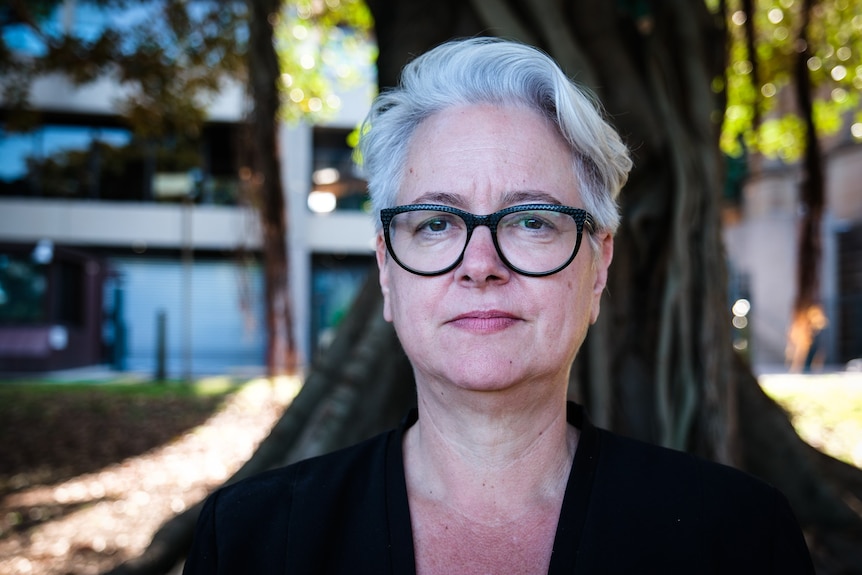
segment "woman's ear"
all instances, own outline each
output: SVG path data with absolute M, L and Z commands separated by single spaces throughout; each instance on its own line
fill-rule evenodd
M 381 231 L 376 238 L 376 258 L 378 267 L 379 281 L 383 298 L 383 312 L 385 320 L 391 322 L 392 318 L 390 298 L 390 286 L 388 274 L 389 264 L 388 254 L 384 238 Z
M 603 292 L 607 285 L 608 273 L 609 267 L 613 258 L 613 250 L 614 246 L 613 237 L 610 233 L 604 232 L 599 241 L 599 254 L 595 261 L 595 278 L 592 293 L 592 301 L 590 323 L 595 323 L 599 315 L 601 298 Z

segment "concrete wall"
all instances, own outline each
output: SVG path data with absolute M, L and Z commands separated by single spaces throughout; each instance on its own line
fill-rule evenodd
M 218 206 L 184 206 L 177 204 L 136 203 L 25 198 L 0 198 L 0 240 L 20 242 L 33 242 L 46 237 L 59 244 L 120 247 L 141 251 L 147 248 L 180 248 L 188 244 L 196 249 L 233 249 L 243 245 L 254 250 L 260 246 L 259 226 L 255 215 L 246 209 Z

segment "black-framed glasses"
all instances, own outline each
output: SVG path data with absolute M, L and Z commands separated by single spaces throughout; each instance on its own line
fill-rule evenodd
M 588 232 L 594 232 L 595 224 L 591 215 L 583 209 L 552 204 L 531 204 L 512 206 L 488 215 L 477 215 L 449 206 L 429 204 L 413 204 L 380 210 L 386 245 L 391 256 L 402 268 L 417 275 L 428 276 L 440 275 L 453 269 L 461 262 L 473 232 L 477 226 L 489 226 L 496 251 L 504 264 L 517 273 L 528 276 L 546 276 L 559 272 L 571 263 L 579 250 L 584 226 Z

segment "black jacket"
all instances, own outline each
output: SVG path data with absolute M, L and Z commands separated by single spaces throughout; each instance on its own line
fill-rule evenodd
M 803 536 L 784 496 L 775 489 L 739 471 L 686 454 L 627 439 L 590 425 L 580 406 L 569 404 L 568 421 L 582 431 L 564 499 L 548 574 L 732 574 L 814 574 Z M 417 420 L 413 410 L 399 428 L 349 448 L 250 478 L 217 491 L 208 499 L 199 519 L 194 543 L 183 573 L 187 575 L 347 574 L 414 575 L 413 546 L 402 455 L 403 432 Z

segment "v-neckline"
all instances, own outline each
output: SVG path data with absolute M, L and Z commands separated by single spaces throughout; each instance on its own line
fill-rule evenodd
M 578 444 L 566 488 L 556 532 L 548 575 L 560 575 L 574 573 L 596 469 L 598 450 L 597 430 L 587 419 L 582 407 L 570 401 L 567 405 L 567 422 L 577 428 L 580 433 Z M 407 493 L 402 444 L 405 432 L 418 420 L 418 413 L 414 408 L 404 419 L 396 432 L 389 435 L 386 456 L 385 486 L 389 540 L 389 556 L 392 575 L 415 575 L 415 554 Z

